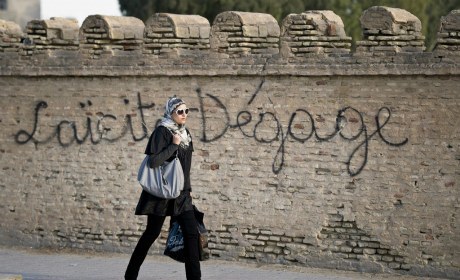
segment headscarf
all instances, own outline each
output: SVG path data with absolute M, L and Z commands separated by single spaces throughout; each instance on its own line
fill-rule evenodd
M 185 125 L 179 125 L 172 119 L 172 115 L 177 107 L 186 103 L 182 99 L 175 97 L 170 97 L 166 103 L 165 112 L 161 121 L 159 125 L 168 128 L 172 132 L 179 135 L 181 137 L 181 141 L 180 145 L 187 147 L 191 142 L 191 138 L 188 134 L 186 130 Z

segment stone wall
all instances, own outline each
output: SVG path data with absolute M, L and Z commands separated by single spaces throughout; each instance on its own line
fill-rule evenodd
M 418 19 L 406 11 L 384 7 L 372 7 L 361 16 L 364 38 L 353 51 L 341 19 L 331 11 L 310 11 L 286 16 L 280 27 L 271 15 L 239 12 L 225 12 L 217 16 L 212 26 L 201 16 L 156 14 L 144 23 L 133 17 L 89 16 L 79 28 L 74 21 L 57 18 L 30 22 L 24 34 L 14 23 L 0 21 L 0 124 L 2 133 L 0 140 L 0 244 L 42 247 L 131 252 L 145 226 L 145 218 L 133 214 L 141 190 L 135 178 L 148 137 L 163 113 L 163 104 L 169 96 L 178 95 L 186 100 L 191 110 L 188 126 L 194 136 L 193 195 L 195 204 L 206 213 L 205 220 L 210 233 L 210 247 L 213 258 L 287 264 L 373 272 L 383 272 L 454 278 L 460 278 L 459 184 L 460 114 L 458 31 L 459 14 L 457 10 L 443 17 L 437 46 L 433 52 L 425 52 Z M 162 253 L 167 229 L 166 224 L 162 236 L 152 249 L 152 253 Z

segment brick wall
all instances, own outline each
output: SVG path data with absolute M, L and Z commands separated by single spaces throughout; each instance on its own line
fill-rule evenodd
M 155 15 L 145 24 L 133 18 L 90 16 L 79 29 L 74 21 L 56 19 L 30 22 L 30 33 L 23 34 L 12 22 L 0 22 L 0 107 L 0 169 L 0 244 L 131 252 L 145 227 L 145 218 L 134 216 L 134 210 L 141 190 L 136 180 L 136 175 L 148 137 L 162 114 L 165 100 L 175 94 L 185 99 L 191 109 L 188 126 L 193 135 L 195 149 L 192 179 L 194 203 L 206 214 L 205 221 L 210 233 L 210 247 L 213 258 L 355 270 L 456 278 L 460 277 L 458 216 L 459 194 L 460 125 L 457 116 L 460 112 L 457 29 L 458 13 L 454 11 L 443 18 L 438 47 L 431 53 L 420 47 L 420 34 L 404 37 L 403 32 L 418 32 L 417 19 L 404 11 L 374 7 L 364 13 L 381 14 L 382 24 L 368 23 L 364 14 L 361 21 L 366 35 L 356 51 L 352 51 L 340 18 L 330 11 L 314 11 L 288 16 L 278 28 L 270 15 L 227 12 L 219 15 L 211 28 L 201 17 L 162 14 Z M 162 253 L 167 226 L 151 253 Z M 389 47 L 392 40 L 399 41 L 397 47 Z M 393 25 L 385 24 L 391 18 Z

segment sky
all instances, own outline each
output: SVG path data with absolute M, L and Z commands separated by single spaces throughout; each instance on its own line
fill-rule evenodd
M 75 18 L 78 20 L 80 27 L 83 22 L 87 16 L 92 15 L 98 14 L 102 15 L 119 16 L 121 15 L 119 8 L 118 0 L 41 0 L 41 19 L 48 19 L 52 17 L 56 17 Z

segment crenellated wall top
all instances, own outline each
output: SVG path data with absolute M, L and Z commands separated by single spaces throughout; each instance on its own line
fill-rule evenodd
M 209 38 L 210 30 L 210 26 L 209 21 L 205 18 L 201 16 L 195 15 L 182 15 L 166 13 L 157 13 L 151 17 L 146 21 L 145 28 L 145 37 L 150 36 L 157 37 L 161 37 L 161 33 L 167 33 L 172 32 L 172 36 L 176 38 Z M 152 35 L 156 34 L 155 36 Z
M 232 11 L 230 12 L 224 12 L 216 16 L 211 31 L 211 37 L 210 41 L 211 49 L 220 53 L 225 53 L 232 57 L 236 57 L 249 54 L 267 56 L 273 55 L 279 53 L 279 44 L 280 28 L 277 22 L 273 16 L 266 14 L 257 13 L 239 12 Z
M 51 46 L 61 46 L 69 48 L 69 49 L 78 50 L 79 41 L 78 34 L 79 30 L 78 21 L 73 19 L 59 18 L 52 18 L 48 20 L 34 20 L 27 23 L 26 28 L 26 35 L 25 40 L 27 47 L 24 47 L 24 51 L 37 49 L 38 48 L 43 48 L 45 49 Z
M 332 11 L 307 11 L 300 14 L 290 14 L 283 20 L 281 30 L 281 51 L 283 57 L 304 57 L 310 54 L 345 54 L 350 52 L 351 44 L 351 37 L 346 36 L 344 25 L 341 18 Z
M 422 28 L 421 22 L 416 16 L 405 10 L 397 8 L 386 7 L 382 6 L 374 6 L 364 11 L 364 12 L 360 19 L 361 25 L 363 30 L 378 30 L 385 34 L 408 34 L 412 32 L 421 32 Z
M 426 49 L 424 42 L 425 38 L 421 32 L 422 28 L 420 20 L 412 14 L 402 9 L 377 6 L 366 9 L 360 19 L 364 40 L 357 42 L 357 52 L 368 52 L 376 54 L 389 53 L 412 52 L 422 52 Z
M 448 15 L 441 18 L 440 27 L 436 44 L 434 52 L 441 56 L 448 56 L 455 52 L 458 56 L 460 49 L 460 10 L 452 10 Z
M 145 70 L 159 64 L 168 65 L 178 73 L 179 69 L 202 69 L 204 74 L 213 68 L 228 69 L 223 74 L 256 73 L 269 70 L 273 64 L 272 71 L 281 74 L 299 70 L 310 73 L 322 68 L 327 70 L 318 73 L 330 75 L 351 72 L 362 73 L 356 69 L 366 64 L 368 68 L 375 64 L 404 65 L 432 73 L 436 72 L 427 65 L 446 65 L 446 73 L 458 72 L 460 56 L 460 10 L 455 10 L 440 19 L 441 25 L 435 49 L 431 52 L 426 52 L 421 23 L 417 17 L 405 10 L 390 7 L 376 6 L 364 11 L 360 20 L 364 38 L 356 43 L 356 49 L 352 49 L 352 38 L 347 36 L 342 19 L 332 11 L 307 11 L 289 15 L 279 24 L 272 15 L 267 14 L 233 11 L 224 12 L 217 15 L 211 26 L 207 19 L 198 15 L 181 15 L 165 13 L 154 14 L 145 23 L 134 17 L 93 15 L 87 17 L 79 28 L 75 20 L 60 18 L 52 18 L 48 20 L 35 20 L 28 23 L 24 32 L 16 23 L 0 20 L 0 50 L 1 74 L 16 73 L 21 66 L 29 65 L 28 69 L 50 66 L 63 68 L 94 67 L 135 66 Z M 306 65 L 321 65 L 307 71 Z
M 103 34 L 102 38 L 114 40 L 135 39 L 143 39 L 144 24 L 141 20 L 134 17 L 108 16 L 94 15 L 86 18 L 82 24 L 80 31 L 81 38 L 85 39 L 85 34 L 91 34 L 89 33 L 98 34 Z
M 13 22 L 2 20 L 0 18 L 0 35 L 2 36 L 2 40 L 5 40 L 10 37 L 22 37 L 23 35 L 23 33 L 19 25 Z
M 203 49 L 209 49 L 210 27 L 209 21 L 203 17 L 195 15 L 181 15 L 166 13 L 156 13 L 146 21 L 144 35 L 144 54 L 153 54 L 158 55 L 172 52 L 173 50 L 184 49 L 198 50 Z

